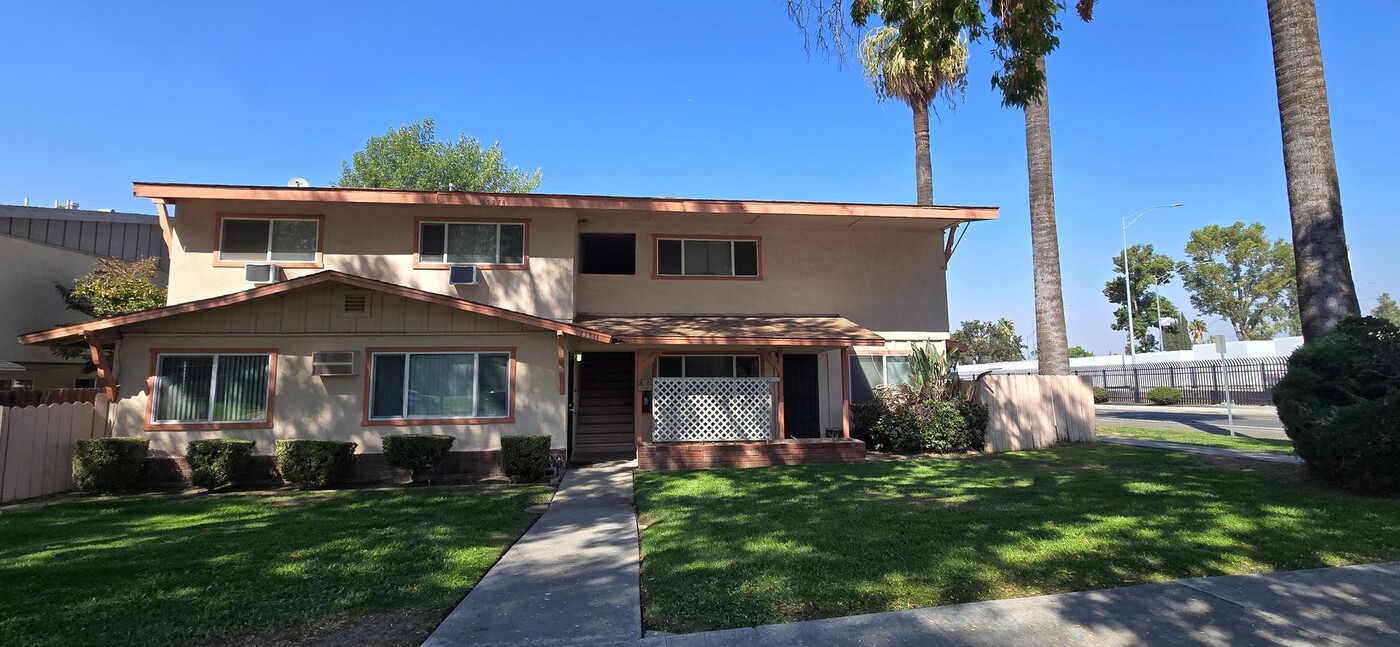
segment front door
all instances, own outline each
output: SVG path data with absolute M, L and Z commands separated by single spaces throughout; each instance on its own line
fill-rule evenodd
M 782 387 L 784 420 L 786 436 L 790 438 L 821 438 L 817 355 L 784 355 L 783 361 Z

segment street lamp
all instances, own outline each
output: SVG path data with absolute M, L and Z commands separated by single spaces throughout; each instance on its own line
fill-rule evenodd
M 1128 246 L 1126 234 L 1129 227 L 1150 212 L 1161 209 L 1183 207 L 1182 202 L 1173 204 L 1156 206 L 1143 209 L 1127 216 L 1122 219 L 1123 253 L 1123 268 L 1125 276 L 1125 302 L 1127 306 L 1127 339 L 1132 363 L 1135 367 L 1134 318 L 1133 317 L 1130 272 L 1128 253 Z

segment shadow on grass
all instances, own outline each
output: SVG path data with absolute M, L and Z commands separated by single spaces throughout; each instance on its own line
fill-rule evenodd
M 458 488 L 239 495 L 82 501 L 0 515 L 0 609 L 0 645 L 76 645 L 197 644 L 285 626 L 291 643 L 302 632 L 368 613 L 413 606 L 440 609 L 440 620 L 534 519 L 522 509 L 549 496 L 548 487 L 460 493 Z
M 1197 456 L 1103 445 L 1080 445 L 1048 450 L 956 459 L 645 474 L 637 477 L 638 507 L 647 525 L 642 534 L 645 623 L 654 630 L 693 631 L 784 622 L 993 599 L 1105 588 L 1186 577 L 1293 569 L 1400 559 L 1400 501 L 1362 498 L 1326 491 L 1302 480 L 1298 469 L 1279 467 L 1230 469 Z

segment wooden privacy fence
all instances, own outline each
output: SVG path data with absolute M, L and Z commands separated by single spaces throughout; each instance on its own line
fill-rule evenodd
M 100 395 L 92 402 L 75 402 L 37 406 L 0 408 L 0 502 L 9 502 L 66 491 L 72 488 L 72 457 L 77 440 L 103 437 L 107 435 L 107 419 L 108 403 L 105 395 Z
M 99 388 L 66 388 L 64 389 L 29 390 L 16 390 L 0 391 L 0 407 L 27 407 L 74 402 L 94 402 L 96 398 L 103 390 Z
M 989 417 L 986 433 L 986 451 L 997 452 L 1047 447 L 1064 442 L 1092 442 L 1095 438 L 1095 415 L 1091 385 L 1088 377 L 1069 376 L 1005 375 L 985 375 L 976 384 L 976 399 L 988 407 Z

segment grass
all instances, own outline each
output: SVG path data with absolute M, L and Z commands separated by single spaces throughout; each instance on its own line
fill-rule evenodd
M 353 629 L 371 619 L 395 627 L 391 635 L 373 635 L 373 644 L 418 644 L 535 519 L 522 508 L 549 499 L 550 488 L 450 488 L 142 497 L 76 501 L 0 513 L 0 645 L 296 644 L 327 631 Z
M 1293 454 L 1293 444 L 1286 440 L 1258 439 L 1237 436 L 1219 435 L 1205 432 L 1187 431 L 1176 431 L 1127 427 L 1100 426 L 1096 431 L 1101 436 L 1128 438 L 1217 447 L 1247 451 L 1286 454 Z
M 1228 463 L 1200 455 L 1100 444 L 962 458 L 636 474 L 636 491 L 642 529 L 644 624 L 650 629 L 689 632 L 1118 586 L 1188 577 L 1308 568 L 1400 559 L 1400 500 L 1356 497 L 1327 490 L 1304 479 L 1298 467 Z

